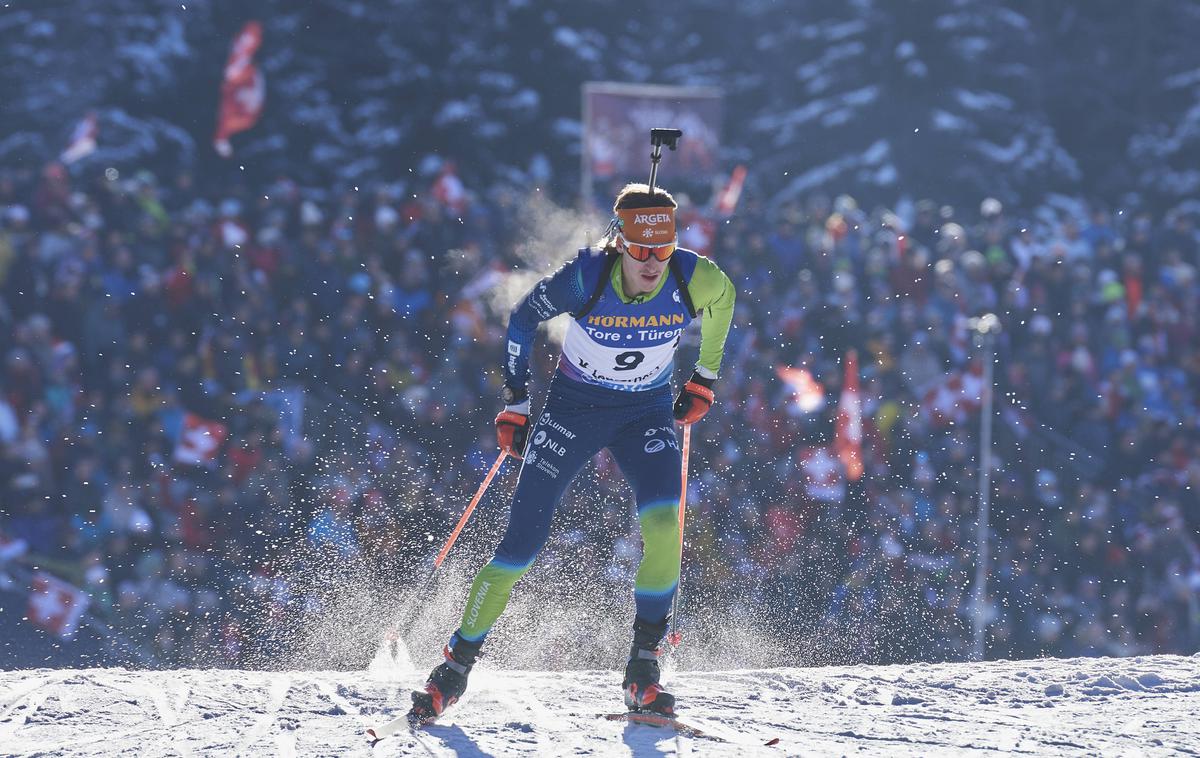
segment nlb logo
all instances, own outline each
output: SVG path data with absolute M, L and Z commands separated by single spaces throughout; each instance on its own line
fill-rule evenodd
M 646 327 L 655 327 L 677 325 L 681 325 L 685 322 L 683 314 L 653 314 L 648 316 L 604 316 L 592 315 L 587 318 L 587 324 L 594 326 L 623 328 Z
M 660 223 L 671 223 L 672 219 L 671 215 L 666 213 L 660 213 L 656 214 L 635 214 L 634 223 L 640 224 L 653 225 Z

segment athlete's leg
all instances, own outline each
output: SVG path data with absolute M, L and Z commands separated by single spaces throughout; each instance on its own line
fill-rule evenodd
M 481 642 L 503 611 L 515 584 L 531 567 L 535 558 L 547 541 L 555 508 L 568 484 L 583 466 L 604 445 L 603 428 L 593 413 L 578 410 L 568 403 L 558 401 L 553 393 L 545 409 L 530 431 L 529 442 L 512 502 L 507 530 L 492 560 L 479 571 L 472 585 L 457 636 L 470 642 Z
M 665 625 L 680 576 L 681 552 L 678 512 L 681 484 L 681 456 L 669 407 L 656 409 L 633 423 L 625 425 L 608 446 L 634 492 L 643 543 L 643 554 L 635 582 L 636 618 L 649 625 Z

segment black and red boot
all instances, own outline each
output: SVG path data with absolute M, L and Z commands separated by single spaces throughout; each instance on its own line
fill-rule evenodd
M 445 661 L 433 669 L 428 678 L 423 691 L 413 691 L 412 696 L 413 705 L 408 714 L 409 721 L 414 725 L 426 724 L 440 716 L 446 708 L 456 703 L 466 690 L 468 676 L 479 654 L 482 642 L 472 642 L 462 639 L 456 633 L 443 651 Z
M 630 711 L 655 713 L 674 717 L 675 697 L 663 690 L 660 684 L 660 674 L 659 657 L 662 652 L 659 646 L 667 630 L 667 624 L 650 624 L 640 619 L 634 619 L 634 639 L 622 686 L 624 691 L 625 704 Z

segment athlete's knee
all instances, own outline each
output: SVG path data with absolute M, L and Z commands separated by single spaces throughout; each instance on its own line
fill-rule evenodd
M 523 573 L 531 567 L 540 551 L 540 546 L 531 548 L 525 545 L 521 545 L 514 547 L 503 542 L 498 547 L 489 565 L 495 565 L 510 570 L 517 570 Z
M 670 500 L 662 500 L 652 503 L 648 503 L 643 507 L 639 508 L 639 516 L 640 528 L 645 545 L 648 550 L 652 547 L 656 549 L 672 546 L 678 546 L 680 536 L 678 518 L 678 502 Z
M 520 514 L 515 504 L 506 533 L 496 551 L 496 558 L 513 565 L 527 565 L 532 563 L 548 541 L 550 528 L 549 519 L 539 518 L 540 514 Z

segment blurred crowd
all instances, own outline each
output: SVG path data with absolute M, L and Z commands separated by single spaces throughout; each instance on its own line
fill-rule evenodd
M 706 602 L 762 619 L 800 641 L 809 662 L 961 659 L 970 656 L 974 613 L 987 619 L 988 657 L 1194 652 L 1200 644 L 1200 281 L 1195 216 L 1184 209 L 1113 208 L 1059 196 L 1017 213 L 990 199 L 968 210 L 923 200 L 866 210 L 851 198 L 814 196 L 767 208 L 749 196 L 732 219 L 704 227 L 703 243 L 738 286 L 739 300 L 713 413 L 697 426 L 690 487 L 684 604 Z M 56 163 L 40 171 L 0 171 L 0 531 L 28 548 L 15 562 L 46 568 L 89 593 L 90 612 L 156 663 L 234 666 L 263 665 L 263 638 L 323 606 L 322 571 L 359 562 L 384 583 L 410 578 L 444 537 L 496 452 L 490 420 L 497 410 L 505 310 L 528 284 L 526 197 L 511 188 L 467 189 L 448 164 L 397 183 L 319 192 L 280 178 L 264 187 L 201 191 L 188 175 L 70 175 Z M 562 506 L 564 524 L 547 553 L 552 562 L 582 550 L 606 568 L 594 580 L 627 584 L 639 555 L 628 495 L 611 460 L 602 455 Z M 978 381 L 988 349 L 973 336 L 971 317 L 997 314 L 989 592 L 981 608 L 972 603 L 981 461 Z M 850 349 L 857 351 L 863 403 L 865 477 L 850 482 L 827 451 Z M 819 401 L 806 403 L 780 369 L 802 369 L 817 383 Z M 553 368 L 554 346 L 546 345 L 535 361 L 534 404 Z M 680 371 L 693 361 L 698 334 L 688 335 Z M 684 202 L 685 218 L 707 213 Z

